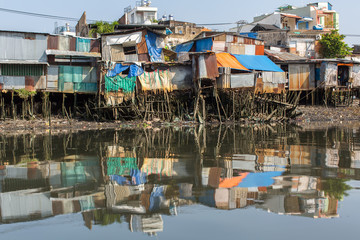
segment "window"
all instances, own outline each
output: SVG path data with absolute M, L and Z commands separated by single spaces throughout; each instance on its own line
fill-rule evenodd
M 126 55 L 130 55 L 137 54 L 136 51 L 136 47 L 134 46 L 130 46 L 126 47 L 123 47 L 124 51 L 125 56 Z

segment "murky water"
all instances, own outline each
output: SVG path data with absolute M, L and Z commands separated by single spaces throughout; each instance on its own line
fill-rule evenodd
M 283 126 L 245 128 L 230 126 L 218 128 L 175 128 L 85 132 L 54 136 L 47 134 L 41 136 L 23 135 L 15 137 L 0 136 L 0 239 L 147 239 L 151 238 L 170 239 L 322 239 L 357 238 L 360 207 L 360 129 L 346 128 L 331 128 L 320 130 L 303 130 L 297 127 Z

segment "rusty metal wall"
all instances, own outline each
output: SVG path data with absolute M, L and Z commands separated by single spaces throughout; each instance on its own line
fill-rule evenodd
M 50 35 L 48 37 L 48 45 L 47 49 L 49 49 L 58 50 L 59 46 L 59 40 L 58 36 L 54 36 Z
M 231 68 L 229 67 L 220 67 L 219 70 L 219 76 L 216 80 L 217 88 L 225 89 L 230 88 L 231 88 L 231 83 L 230 85 L 231 77 Z
M 99 39 L 95 39 L 97 40 L 91 40 L 90 47 L 90 52 L 94 52 L 99 53 L 100 51 L 100 43 Z

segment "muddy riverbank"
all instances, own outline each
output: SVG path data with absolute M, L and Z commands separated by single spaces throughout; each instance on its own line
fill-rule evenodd
M 186 121 L 163 122 L 159 120 L 151 121 L 118 121 L 100 122 L 76 120 L 67 121 L 67 119 L 57 118 L 53 117 L 50 124 L 48 120 L 41 119 L 25 120 L 8 120 L 0 122 L 0 134 L 9 135 L 15 134 L 30 133 L 39 134 L 49 132 L 50 128 L 53 134 L 59 133 L 73 131 L 71 132 L 93 130 L 129 128 L 157 128 L 167 126 L 185 126 L 189 127 L 198 125 L 196 122 Z M 299 106 L 297 110 L 303 113 L 295 119 L 291 120 L 290 123 L 306 128 L 348 125 L 360 125 L 360 107 L 356 105 L 348 107 L 338 108 L 319 106 Z M 249 125 L 263 124 L 260 121 L 244 119 L 243 121 L 235 124 Z M 213 125 L 219 125 L 219 121 L 215 121 L 206 124 Z M 234 124 L 234 123 L 230 121 L 224 124 Z

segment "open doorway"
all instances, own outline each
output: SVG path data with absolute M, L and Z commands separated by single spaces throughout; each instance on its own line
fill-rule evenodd
M 350 67 L 345 65 L 339 65 L 338 68 L 338 85 L 343 87 L 348 86 L 349 82 L 350 74 Z

